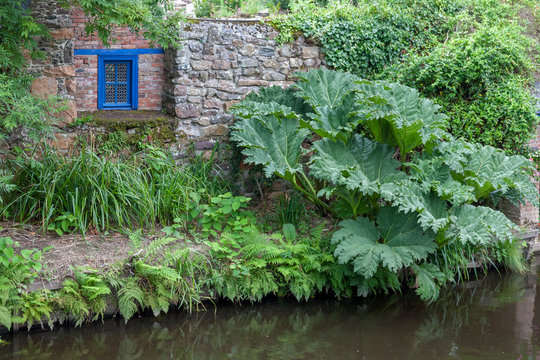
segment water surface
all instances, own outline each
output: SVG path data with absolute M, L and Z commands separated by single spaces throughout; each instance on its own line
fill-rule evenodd
M 446 291 L 435 304 L 426 305 L 413 296 L 398 296 L 340 301 L 321 299 L 303 303 L 276 299 L 253 305 L 233 305 L 219 302 L 216 309 L 189 315 L 179 310 L 156 318 L 148 317 L 134 318 L 125 326 L 122 319 L 113 319 L 79 328 L 61 327 L 45 331 L 22 332 L 12 336 L 3 336 L 12 344 L 0 348 L 0 359 L 194 359 L 198 360 L 213 359 L 367 359 L 491 359 L 540 359 L 540 280 L 535 275 L 540 266 L 540 262 L 533 265 L 531 274 L 524 276 L 491 274 L 488 278 Z

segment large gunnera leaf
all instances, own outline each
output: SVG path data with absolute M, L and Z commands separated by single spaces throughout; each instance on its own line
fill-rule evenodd
M 274 174 L 286 179 L 291 179 L 294 173 L 302 171 L 301 165 L 299 162 L 301 154 L 301 145 L 310 131 L 306 129 L 301 129 L 297 119 L 281 116 L 279 114 L 269 115 L 255 116 L 238 121 L 233 127 L 231 133 L 231 139 L 237 142 L 244 148 L 242 152 L 246 157 L 246 163 L 259 164 L 264 166 L 264 173 L 268 178 Z
M 345 220 L 339 223 L 341 229 L 334 233 L 331 241 L 336 244 L 335 255 L 340 263 L 347 263 L 352 262 L 355 272 L 367 278 L 372 277 L 380 266 L 395 272 L 425 258 L 436 250 L 433 233 L 423 231 L 418 225 L 415 213 L 405 214 L 399 213 L 396 208 L 388 207 L 382 207 L 378 215 L 376 224 L 366 218 L 360 217 L 355 220 Z
M 512 222 L 502 213 L 487 207 L 478 206 L 466 205 L 452 208 L 451 213 L 453 216 L 453 222 L 448 230 L 446 234 L 446 238 L 457 240 L 464 244 L 468 243 L 478 245 L 491 244 L 496 238 L 499 240 L 512 240 L 514 236 L 511 230 L 518 230 L 517 226 Z
M 341 185 L 351 190 L 358 190 L 364 194 L 369 195 L 379 192 L 382 184 L 404 177 L 404 173 L 397 170 L 400 165 L 399 161 L 392 158 L 395 151 L 391 146 L 370 140 L 356 133 L 347 144 L 326 139 L 315 142 L 313 146 L 315 152 L 311 161 L 310 174 L 319 179 L 328 181 L 336 185 Z
M 447 134 L 445 130 L 447 125 L 446 115 L 439 113 L 439 106 L 432 101 L 421 97 L 417 90 L 395 83 L 378 82 L 372 83 L 364 82 L 358 84 L 359 89 L 363 94 L 366 101 L 371 102 L 371 111 L 367 116 L 365 124 L 378 142 L 399 146 L 402 157 L 418 146 L 431 143 L 438 139 L 446 137 Z
M 298 115 L 301 116 L 308 113 L 312 113 L 313 111 L 312 107 L 302 99 L 298 91 L 291 87 L 284 89 L 278 86 L 273 86 L 269 87 L 263 87 L 259 88 L 258 92 L 252 92 L 247 95 L 241 104 L 245 101 L 249 101 L 259 103 L 269 103 L 273 102 L 289 108 Z
M 299 95 L 313 107 L 322 107 L 326 106 L 330 108 L 337 108 L 346 96 L 353 92 L 356 87 L 356 81 L 361 80 L 356 76 L 351 74 L 323 69 L 312 70 L 308 72 L 299 72 L 294 74 L 301 80 L 294 87 L 299 90 Z
M 346 143 L 350 138 L 352 133 L 363 119 L 359 114 L 360 106 L 357 101 L 357 93 L 351 92 L 343 98 L 339 107 L 323 106 L 319 106 L 315 107 L 315 113 L 308 114 L 309 119 L 305 124 L 309 129 L 322 137 L 330 139 L 334 141 L 338 140 Z
M 400 212 L 407 213 L 416 212 L 418 215 L 418 224 L 425 230 L 432 229 L 435 233 L 446 227 L 451 220 L 449 215 L 447 202 L 436 195 L 432 191 L 423 189 L 421 185 L 409 179 L 406 179 L 395 183 L 384 184 L 381 188 L 381 194 L 383 199 L 392 203 L 393 206 L 398 208 Z
M 512 156 L 508 156 L 501 150 L 488 146 L 475 145 L 475 151 L 467 156 L 467 160 L 463 165 L 463 174 L 456 174 L 455 177 L 466 184 L 474 187 L 477 199 L 486 199 L 492 192 L 497 191 L 503 195 L 515 189 L 520 196 L 518 199 L 521 204 L 527 200 L 537 207 L 538 203 L 538 192 L 536 188 L 529 178 L 525 170 L 532 169 L 531 164 L 525 157 L 516 155 Z

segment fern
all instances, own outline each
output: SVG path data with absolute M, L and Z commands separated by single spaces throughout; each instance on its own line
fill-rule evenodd
M 139 286 L 137 278 L 128 278 L 117 284 L 118 286 L 117 294 L 118 300 L 118 308 L 120 313 L 123 317 L 126 323 L 137 311 L 144 303 L 144 294 L 142 290 Z

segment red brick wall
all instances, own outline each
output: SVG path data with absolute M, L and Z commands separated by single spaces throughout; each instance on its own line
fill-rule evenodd
M 138 107 L 142 110 L 160 110 L 162 106 L 162 95 L 165 78 L 164 71 L 164 54 L 145 54 L 139 56 Z M 76 55 L 74 59 L 77 91 L 75 98 L 79 111 L 90 111 L 97 110 L 98 81 L 97 72 L 97 55 Z M 71 17 L 73 25 L 74 49 L 102 49 L 106 48 L 96 35 L 86 36 L 84 28 L 86 20 L 82 11 L 78 10 L 71 10 Z M 109 47 L 113 49 L 133 49 L 150 48 L 151 44 L 141 36 L 133 34 L 126 28 L 116 28 L 112 36 L 118 40 Z

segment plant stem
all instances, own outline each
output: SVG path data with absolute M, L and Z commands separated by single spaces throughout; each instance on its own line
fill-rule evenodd
M 295 174 L 293 174 L 292 178 L 288 179 L 289 178 L 284 178 L 287 180 L 299 191 L 305 195 L 308 199 L 316 205 L 320 206 L 332 214 L 332 215 L 337 217 L 337 214 L 334 209 L 332 209 L 329 205 L 325 203 L 316 196 L 316 194 L 312 193 L 309 192 L 304 189 L 297 183 Z

